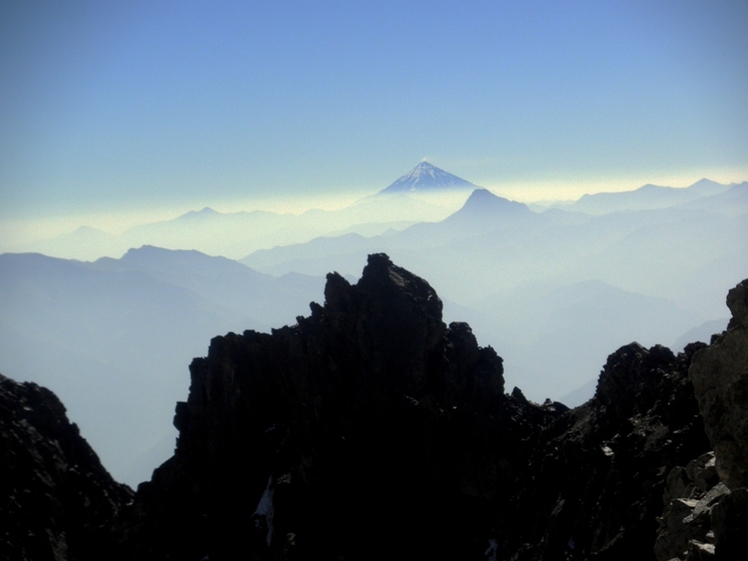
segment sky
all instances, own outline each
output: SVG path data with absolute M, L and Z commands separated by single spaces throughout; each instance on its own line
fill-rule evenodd
M 378 192 L 425 158 L 438 167 L 518 200 L 575 198 L 586 192 L 633 189 L 647 182 L 684 187 L 705 176 L 723 182 L 748 180 L 748 1 L 618 1 L 428 2 L 406 1 L 78 2 L 0 1 L 0 219 L 6 226 L 14 221 L 172 209 L 250 207 L 258 201 L 284 198 L 298 201 Z

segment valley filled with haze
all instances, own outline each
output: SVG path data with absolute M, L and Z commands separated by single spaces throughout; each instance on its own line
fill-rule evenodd
M 748 41 L 743 31 L 748 15 L 744 4 L 728 1 L 636 4 L 467 3 L 288 4 L 155 3 L 42 5 L 3 3 L 0 9 L 0 311 L 0 374 L 53 389 L 114 478 L 135 487 L 175 450 L 174 406 L 188 396 L 191 359 L 205 355 L 212 337 L 251 329 L 268 333 L 310 314 L 310 302 L 324 303 L 325 275 L 334 271 L 355 282 L 371 253 L 386 253 L 394 263 L 427 280 L 442 300 L 445 322 L 468 322 L 481 346 L 490 346 L 503 358 L 507 391 L 517 385 L 531 401 L 556 400 L 575 407 L 590 398 L 607 356 L 626 343 L 663 344 L 678 352 L 691 341 L 708 341 L 728 325 L 725 293 L 748 275 Z
M 481 345 L 491 345 L 504 360 L 508 387 L 517 386 L 538 404 L 549 398 L 575 407 L 592 397 L 600 368 L 611 351 L 634 340 L 646 346 L 664 344 L 677 351 L 695 340 L 707 341 L 728 325 L 724 294 L 748 273 L 748 183 L 725 185 L 703 179 L 684 189 L 647 185 L 631 192 L 590 194 L 567 204 L 545 207 L 510 201 L 423 161 L 388 187 L 338 211 L 310 210 L 299 215 L 267 212 L 219 213 L 207 207 L 166 221 L 137 226 L 121 235 L 90 241 L 98 233 L 83 229 L 38 243 L 37 252 L 0 254 L 1 371 L 54 388 L 108 467 L 123 480 L 137 484 L 171 454 L 176 433 L 170 426 L 174 405 L 188 390 L 187 366 L 192 357 L 203 355 L 212 336 L 249 329 L 268 332 L 309 314 L 309 302 L 324 302 L 325 274 L 336 271 L 355 282 L 369 253 L 387 253 L 396 263 L 427 279 L 443 300 L 445 321 L 468 321 Z

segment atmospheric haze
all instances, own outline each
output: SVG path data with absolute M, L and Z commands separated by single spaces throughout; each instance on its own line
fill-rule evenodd
M 705 340 L 725 327 L 728 314 L 723 299 L 728 288 L 748 275 L 748 183 L 725 185 L 702 179 L 686 189 L 646 185 L 630 192 L 595 194 L 570 203 L 529 207 L 472 184 L 455 187 L 453 176 L 424 161 L 389 187 L 336 210 L 311 210 L 298 214 L 259 211 L 223 213 L 205 207 L 168 220 L 135 226 L 116 236 L 86 228 L 38 243 L 39 253 L 0 254 L 0 370 L 48 386 L 59 394 L 106 464 L 118 478 L 132 484 L 148 478 L 151 470 L 170 455 L 176 434 L 170 423 L 175 402 L 185 398 L 189 383 L 186 367 L 193 356 L 203 356 L 212 336 L 249 329 L 268 331 L 309 313 L 308 303 L 323 301 L 325 274 L 334 270 L 353 280 L 359 276 L 368 253 L 387 252 L 395 262 L 428 280 L 443 299 L 445 321 L 468 321 L 482 346 L 491 344 L 505 360 L 507 386 L 518 386 L 535 402 L 549 398 L 576 405 L 592 396 L 597 375 L 609 353 L 634 340 L 646 345 L 665 344 L 680 350 L 691 338 Z M 440 172 L 415 185 L 407 181 L 424 170 Z
M 481 345 L 492 345 L 504 360 L 508 390 L 518 385 L 531 400 L 557 399 L 574 406 L 590 397 L 606 356 L 630 341 L 681 347 L 723 329 L 728 315 L 723 295 L 748 274 L 748 64 L 748 5 L 744 2 L 660 1 L 643 3 L 549 2 L 207 3 L 0 3 L 0 326 L 0 373 L 15 379 L 36 381 L 55 391 L 113 476 L 134 486 L 174 450 L 174 402 L 187 398 L 190 359 L 205 354 L 212 336 L 249 329 L 268 331 L 308 314 L 310 301 L 323 302 L 325 274 L 335 270 L 353 280 L 359 276 L 369 253 L 386 252 L 395 263 L 428 280 L 443 300 L 445 321 L 468 321 Z

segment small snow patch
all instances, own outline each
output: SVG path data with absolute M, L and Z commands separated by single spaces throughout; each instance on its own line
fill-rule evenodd
M 253 515 L 254 523 L 257 528 L 261 528 L 265 527 L 266 531 L 266 542 L 269 547 L 272 540 L 273 528 L 274 506 L 273 499 L 275 483 L 272 475 L 269 476 L 267 485 Z

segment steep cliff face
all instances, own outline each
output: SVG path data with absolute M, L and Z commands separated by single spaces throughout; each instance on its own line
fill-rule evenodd
M 748 281 L 743 281 L 728 293 L 727 304 L 733 315 L 725 333 L 715 339 L 711 346 L 696 355 L 690 374 L 705 423 L 707 433 L 714 447 L 717 472 L 729 488 L 748 487 Z
M 172 559 L 332 559 L 430 558 L 445 559 L 618 559 L 623 555 L 652 558 L 662 494 L 669 469 L 709 449 L 687 374 L 691 353 L 676 356 L 660 346 L 647 350 L 633 343 L 610 356 L 594 400 L 572 411 L 558 403 L 530 404 L 518 389 L 505 395 L 501 360 L 492 349 L 479 347 L 467 324 L 443 325 L 440 300 L 427 282 L 392 264 L 386 255 L 371 255 L 360 281 L 353 286 L 336 274 L 329 274 L 324 305 L 311 304 L 312 315 L 268 335 L 249 331 L 213 339 L 207 358 L 192 361 L 190 399 L 178 405 L 174 423 L 180 432 L 175 456 L 138 489 L 137 508 L 121 555 L 131 558 Z
M 126 504 L 131 501 L 133 493 L 128 487 L 115 483 L 100 463 L 96 455 L 80 435 L 76 426 L 67 420 L 64 407 L 52 392 L 33 383 L 18 383 L 0 375 L 0 521 L 0 559 L 39 561 L 76 561 L 101 559 L 114 540 L 114 521 Z

